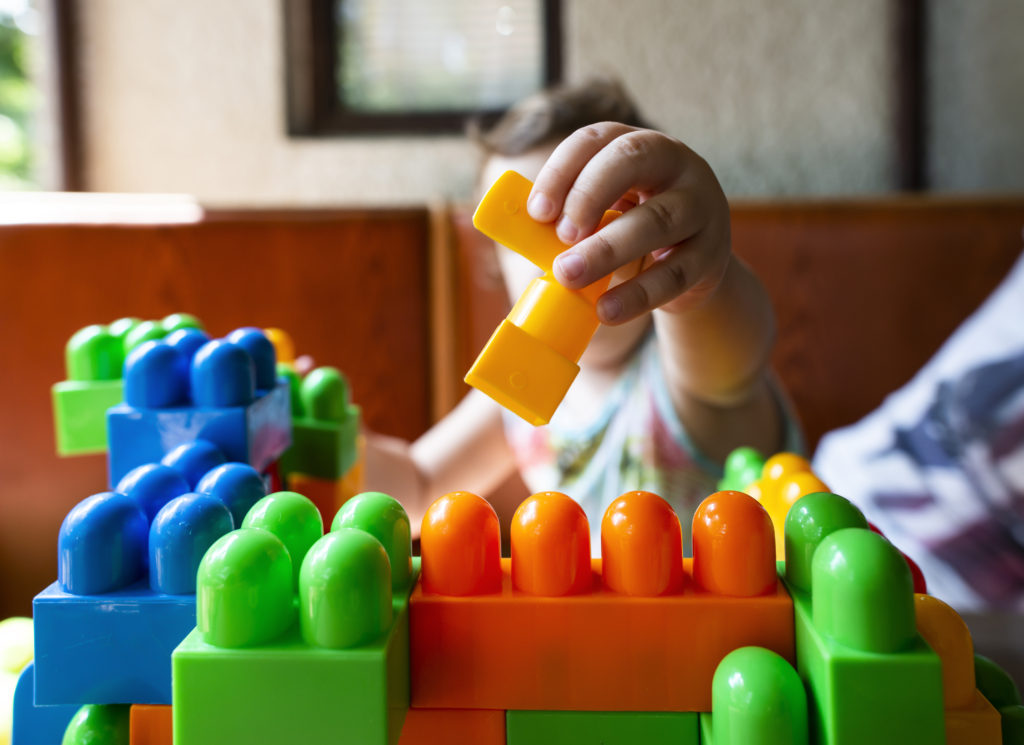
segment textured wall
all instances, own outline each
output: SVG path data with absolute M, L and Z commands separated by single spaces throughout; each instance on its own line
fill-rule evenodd
M 928 51 L 931 64 L 928 77 L 930 121 L 927 144 L 931 156 L 928 171 L 930 188 L 949 191 L 1024 190 L 1024 3 L 1020 0 L 933 0 L 929 6 Z
M 476 165 L 473 150 L 459 138 L 367 138 L 290 140 L 285 135 L 281 0 L 133 0 L 92 0 L 82 4 L 81 66 L 87 185 L 98 190 L 191 192 L 210 204 L 397 204 L 468 195 Z M 891 0 L 633 0 L 564 0 L 567 77 L 575 81 L 597 72 L 623 77 L 651 119 L 707 156 L 732 196 L 822 195 L 885 191 L 893 188 Z M 932 169 L 934 180 L 946 188 L 997 187 L 1020 182 L 1022 99 L 1020 29 L 1024 5 L 1018 0 L 936 0 L 932 28 L 937 55 L 933 149 L 942 154 Z M 996 13 L 997 6 L 1014 6 L 1009 25 Z M 998 31 L 999 45 L 990 45 L 988 31 Z

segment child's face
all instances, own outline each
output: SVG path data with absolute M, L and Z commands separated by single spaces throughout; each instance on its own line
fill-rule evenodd
M 620 325 L 599 327 L 581 360 L 582 365 L 612 366 L 624 363 L 649 326 L 650 316 L 646 315 Z M 553 144 L 536 148 L 516 157 L 493 156 L 486 161 L 481 175 L 482 193 L 505 171 L 513 170 L 534 181 L 554 148 Z M 510 303 L 513 305 L 532 280 L 542 276 L 541 270 L 522 256 L 503 246 L 495 245 L 496 253 Z M 629 279 L 639 271 L 639 262 L 626 267 L 613 274 L 612 285 L 618 284 Z

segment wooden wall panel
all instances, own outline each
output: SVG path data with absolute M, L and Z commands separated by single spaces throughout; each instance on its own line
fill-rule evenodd
M 278 326 L 291 332 L 299 352 L 312 355 L 318 363 L 336 365 L 350 377 L 355 400 L 363 407 L 366 422 L 376 430 L 413 439 L 430 424 L 430 356 L 428 330 L 428 223 L 426 210 L 352 212 L 312 211 L 210 213 L 201 223 L 181 225 L 29 225 L 0 227 L 0 342 L 5 353 L 0 368 L 0 551 L 0 616 L 30 612 L 30 597 L 56 578 L 56 536 L 61 521 L 71 505 L 105 487 L 105 459 L 94 456 L 58 459 L 54 451 L 49 388 L 64 377 L 63 348 L 69 336 L 81 326 L 129 315 L 154 319 L 178 310 L 198 314 L 213 335 L 223 335 L 239 325 Z

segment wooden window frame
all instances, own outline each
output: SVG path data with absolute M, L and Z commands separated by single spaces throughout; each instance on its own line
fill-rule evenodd
M 486 121 L 501 115 L 499 110 L 475 111 L 457 110 L 387 114 L 361 112 L 346 108 L 336 95 L 337 50 L 334 41 L 334 0 L 283 0 L 284 8 L 287 120 L 287 131 L 290 136 L 326 136 L 396 134 L 448 134 L 461 132 L 468 117 L 478 115 Z M 543 39 L 546 52 L 543 68 L 543 81 L 546 86 L 559 82 L 562 74 L 562 19 L 561 0 L 543 0 Z

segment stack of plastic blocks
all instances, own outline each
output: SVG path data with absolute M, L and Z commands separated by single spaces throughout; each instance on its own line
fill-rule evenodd
M 73 507 L 64 520 L 58 536 L 58 581 L 37 595 L 33 602 L 35 660 L 23 674 L 18 688 L 27 694 L 16 702 L 16 740 L 31 743 L 31 723 L 54 727 L 67 723 L 79 706 L 99 704 L 171 704 L 171 653 L 195 624 L 195 578 L 200 559 L 217 538 L 227 533 L 265 493 L 263 477 L 249 465 L 227 462 L 210 444 L 199 442 L 177 448 L 163 463 L 145 464 L 128 473 L 113 491 L 93 495 Z M 186 474 L 204 466 L 211 466 L 192 484 Z
M 162 338 L 187 328 L 202 329 L 199 321 L 192 315 L 177 313 L 158 321 L 140 321 L 134 318 L 122 318 L 108 325 L 92 325 L 81 329 L 72 336 L 66 345 L 65 358 L 67 380 L 54 384 L 52 391 L 57 453 L 63 456 L 107 452 L 106 411 L 123 399 L 123 368 L 125 357 L 137 346 L 145 341 Z
M 199 745 L 230 742 L 275 745 L 289 742 L 383 744 L 397 743 L 409 701 L 409 592 L 416 580 L 408 517 L 398 501 L 379 493 L 366 493 L 348 501 L 339 511 L 327 536 L 315 504 L 292 491 L 268 495 L 251 509 L 241 527 L 212 544 L 198 569 L 196 627 L 173 652 L 174 740 L 178 745 Z
M 602 559 L 590 556 L 590 528 L 582 508 L 562 493 L 537 493 L 521 505 L 512 520 L 511 559 L 500 559 L 498 518 L 486 501 L 467 493 L 450 494 L 430 507 L 421 532 L 422 578 L 411 598 L 412 712 L 423 709 L 506 711 L 508 743 L 553 742 L 576 732 L 570 742 L 698 742 L 698 712 L 711 711 L 712 681 L 717 664 L 730 652 L 744 646 L 764 647 L 791 663 L 795 660 L 792 602 L 777 576 L 773 529 L 766 511 L 748 495 L 724 491 L 706 499 L 693 522 L 693 559 L 683 558 L 681 524 L 668 503 L 654 494 L 632 491 L 611 504 L 601 523 Z
M 273 345 L 259 329 L 242 328 L 219 340 L 210 341 L 204 332 L 194 329 L 180 330 L 161 340 L 146 341 L 135 348 L 125 360 L 124 402 L 107 411 L 110 484 L 116 484 L 126 473 L 141 464 L 159 461 L 177 447 L 203 439 L 216 447 L 229 461 L 249 464 L 262 473 L 289 447 L 291 432 L 290 400 L 287 382 L 276 378 L 276 361 Z
M 316 503 L 325 520 L 329 519 L 344 502 L 362 490 L 362 473 L 360 451 L 360 407 L 351 403 L 349 383 L 341 372 L 332 367 L 318 367 L 302 377 L 291 367 L 280 363 L 279 374 L 288 379 L 291 387 L 292 431 L 292 445 L 282 456 L 279 463 L 279 471 L 286 488 L 302 493 Z

